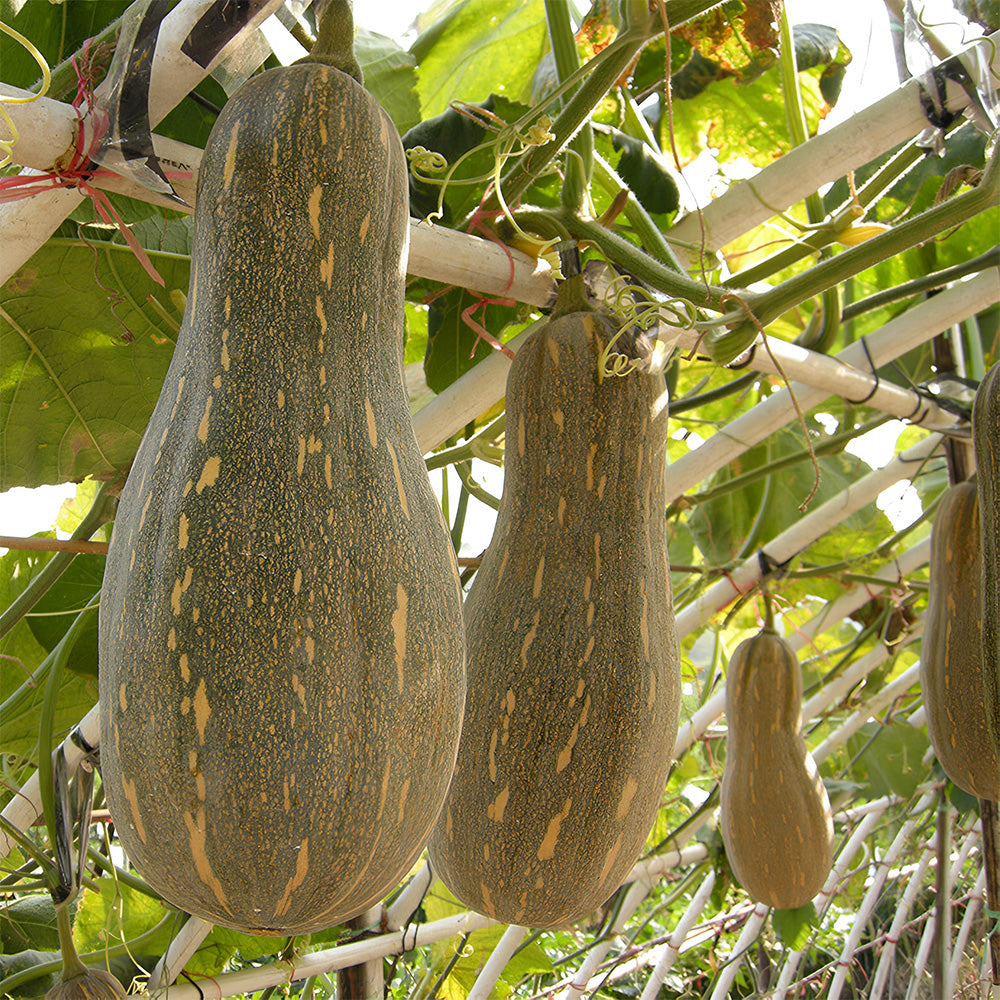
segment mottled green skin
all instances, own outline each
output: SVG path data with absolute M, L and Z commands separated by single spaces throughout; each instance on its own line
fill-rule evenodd
M 596 313 L 573 312 L 552 320 L 530 337 L 517 354 L 508 377 L 504 492 L 493 537 L 465 603 L 470 688 L 458 761 L 444 810 L 428 843 L 433 869 L 462 902 L 500 921 L 538 927 L 567 926 L 596 909 L 617 890 L 641 852 L 660 805 L 676 736 L 679 706 L 679 654 L 671 601 L 665 532 L 666 399 L 663 378 L 640 373 L 598 381 L 598 356 L 609 329 Z
M 981 527 L 983 570 L 982 583 L 982 664 L 986 719 L 995 758 L 1000 762 L 1000 364 L 994 364 L 982 380 L 975 397 L 972 423 Z
M 288 934 L 330 926 L 361 912 L 389 892 L 416 859 L 441 806 L 457 749 L 465 693 L 460 587 L 447 531 L 413 435 L 402 379 L 403 296 L 408 214 L 405 159 L 394 125 L 356 81 L 330 68 L 303 64 L 255 77 L 225 106 L 208 143 L 199 178 L 191 288 L 172 366 L 121 499 L 106 570 L 100 621 L 101 758 L 104 784 L 117 831 L 136 869 L 173 904 L 213 921 L 243 930 Z
M 939 503 L 932 532 L 929 571 L 930 588 L 921 647 L 920 671 L 922 695 L 926 712 L 928 734 L 942 768 L 955 784 L 973 795 L 993 801 L 1000 799 L 1000 767 L 990 739 L 984 701 L 982 662 L 982 566 L 979 510 L 976 483 L 963 481 L 947 490 Z
M 833 830 L 831 809 L 827 793 L 800 731 L 802 687 L 801 669 L 793 649 L 779 636 L 765 629 L 736 648 L 728 664 L 726 695 L 727 737 L 720 806 L 720 824 L 729 865 L 738 882 L 751 897 L 775 908 L 790 909 L 805 905 L 820 891 L 832 868 Z

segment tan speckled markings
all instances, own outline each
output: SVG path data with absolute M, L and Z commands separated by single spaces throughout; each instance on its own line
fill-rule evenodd
M 145 843 L 147 839 L 147 834 L 143 823 L 135 781 L 128 779 L 123 773 L 122 778 L 122 787 L 127 800 L 133 825 L 141 841 Z
M 533 587 L 533 598 L 537 600 L 541 595 L 543 587 L 543 581 L 545 562 L 545 558 L 543 555 L 538 564 L 534 578 Z
M 405 489 L 402 479 L 396 453 L 390 441 L 386 440 L 386 445 L 389 452 L 392 464 L 394 477 L 397 489 L 397 493 L 404 516 L 409 520 L 409 506 Z
M 397 673 L 397 684 L 399 693 L 403 693 L 405 672 L 407 636 L 408 599 L 407 591 L 401 584 L 397 584 L 396 601 L 396 607 L 392 617 L 392 625 L 394 640 L 395 658 Z
M 292 896 L 295 890 L 301 886 L 307 877 L 309 866 L 309 859 L 308 852 L 309 838 L 305 836 L 297 849 L 295 873 L 289 878 L 282 896 L 275 907 L 274 916 L 280 917 L 286 914 L 290 908 Z
M 195 487 L 196 493 L 200 495 L 205 489 L 215 485 L 221 470 L 221 456 L 210 456 L 204 463 L 200 477 Z
M 212 395 L 208 395 L 206 399 L 205 409 L 198 429 L 197 436 L 202 443 L 206 443 L 208 438 L 210 412 L 212 407 L 213 401 Z
M 237 149 L 239 136 L 239 123 L 236 124 L 232 131 L 225 159 L 223 171 L 223 186 L 227 191 L 230 186 L 234 175 Z
M 315 309 L 317 317 L 320 323 L 320 332 L 321 338 L 325 336 L 328 328 L 328 325 L 322 298 L 317 295 L 315 302 Z
M 640 577 L 640 592 L 642 604 L 639 625 L 644 657 L 646 663 L 650 663 L 650 643 L 648 613 L 648 601 L 645 580 Z
M 171 597 L 171 607 L 174 615 L 178 617 L 181 613 L 181 598 L 190 586 L 193 578 L 193 567 L 186 567 L 184 578 L 176 577 Z
M 566 744 L 560 752 L 557 759 L 556 772 L 561 773 L 570 764 L 573 751 L 578 741 L 581 728 L 587 724 L 591 705 L 591 697 L 588 692 L 584 698 L 580 713 L 572 728 L 571 732 Z M 570 700 L 570 708 L 575 699 L 574 695 Z M 584 683 L 581 679 L 580 684 Z
M 488 818 L 497 823 L 502 823 L 504 814 L 510 795 L 510 787 L 508 782 L 487 807 L 487 814 Z
M 320 238 L 320 203 L 323 192 L 323 187 L 317 183 L 310 194 L 308 201 L 308 214 L 311 228 L 314 238 L 318 241 Z
M 232 913 L 228 900 L 221 883 L 215 874 L 206 852 L 206 826 L 204 805 L 199 805 L 195 813 L 185 812 L 183 816 L 189 839 L 189 851 L 199 878 L 212 892 L 219 903 L 228 913 Z
M 539 861 L 551 860 L 554 856 L 562 823 L 568 816 L 571 808 L 572 800 L 569 796 L 565 801 L 562 809 L 551 818 L 547 826 L 545 835 L 537 851 L 537 857 Z

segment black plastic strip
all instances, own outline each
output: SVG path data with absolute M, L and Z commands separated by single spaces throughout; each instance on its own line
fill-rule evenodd
M 181 46 L 181 52 L 205 70 L 242 28 L 264 8 L 268 0 L 215 0 L 194 26 Z

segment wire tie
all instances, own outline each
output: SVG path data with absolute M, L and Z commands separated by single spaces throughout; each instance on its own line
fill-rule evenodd
M 875 381 L 869 393 L 864 397 L 857 400 L 853 400 L 845 397 L 845 400 L 853 405 L 861 405 L 867 402 L 873 397 L 880 387 L 880 378 L 877 372 L 868 346 L 866 336 L 859 338 L 873 376 Z

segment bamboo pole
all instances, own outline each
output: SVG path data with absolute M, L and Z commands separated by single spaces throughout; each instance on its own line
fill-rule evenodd
M 668 503 L 687 492 L 714 471 L 721 468 L 778 428 L 796 418 L 792 392 L 804 413 L 829 397 L 828 391 L 811 387 L 810 380 L 814 366 L 826 368 L 826 362 L 815 362 L 811 351 L 802 364 L 797 364 L 802 348 L 769 339 L 772 350 L 792 382 L 791 393 L 788 388 L 778 391 L 715 434 L 697 449 L 673 463 L 667 471 Z M 864 399 L 875 383 L 865 351 L 865 345 L 876 369 L 930 339 L 942 330 L 992 305 L 996 300 L 1000 269 L 993 268 L 962 284 L 924 301 L 889 322 L 862 342 L 851 344 L 837 355 L 835 362 L 868 374 L 863 381 L 869 388 L 850 398 Z M 927 416 L 936 423 L 951 424 L 955 417 L 938 412 Z M 768 352 L 757 349 L 750 367 L 771 364 L 758 356 Z M 873 406 L 885 390 L 881 388 L 873 394 L 869 403 Z M 915 420 L 925 423 L 914 406 L 910 412 Z M 917 398 L 910 392 L 910 400 Z
M 664 978 L 676 960 L 686 937 L 707 905 L 715 886 L 716 874 L 714 870 L 710 870 L 703 880 L 678 922 L 674 931 L 663 950 L 643 989 L 640 1000 L 656 1000 Z
M 468 995 L 466 1000 L 489 1000 L 494 988 L 504 969 L 528 931 L 527 927 L 516 925 L 508 925 L 500 940 L 493 950 L 476 979 Z
M 378 957 L 339 969 L 337 976 L 337 996 L 343 1000 L 382 1000 L 384 987 L 382 958 Z M 380 903 L 347 922 L 347 930 L 361 931 L 379 924 L 383 912 Z
M 917 990 L 925 972 L 936 930 L 935 913 L 931 911 L 923 932 L 913 963 L 912 977 L 910 987 L 906 995 L 915 999 L 918 995 Z M 979 831 L 974 829 L 964 840 L 958 851 L 952 858 L 949 881 L 954 884 L 972 849 L 979 839 Z M 974 891 L 981 892 L 984 884 L 983 873 L 981 870 Z M 976 908 L 970 905 L 966 911 Z
M 936 852 L 936 832 L 921 845 L 921 855 L 907 882 L 891 924 L 885 936 L 878 963 L 869 993 L 869 1000 L 880 1000 L 886 985 L 894 970 L 897 946 L 919 892 L 923 886 L 924 877 Z
M 711 996 L 711 1000 L 726 1000 L 730 995 L 730 989 L 741 966 L 744 954 L 761 933 L 771 908 L 765 903 L 756 903 L 751 915 L 744 925 L 726 964 L 719 970 Z
M 465 912 L 423 924 L 413 925 L 403 934 L 396 932 L 381 934 L 366 940 L 296 956 L 294 967 L 288 963 L 271 963 L 265 966 L 226 973 L 210 978 L 198 979 L 196 983 L 181 983 L 160 989 L 151 996 L 165 1000 L 210 1000 L 253 992 L 273 986 L 278 988 L 293 979 L 299 980 L 385 957 L 403 954 L 414 949 L 490 926 L 496 925 L 496 921 L 476 913 Z
M 866 400 L 866 405 L 935 429 L 950 427 L 956 418 L 931 400 L 873 376 L 862 342 L 854 343 L 833 358 L 770 337 L 770 353 L 758 346 L 747 367 L 765 372 L 777 371 L 771 353 L 792 382 L 792 389 L 803 412 L 835 394 Z M 872 361 L 878 368 L 936 335 L 939 331 L 995 304 L 1000 269 L 992 268 L 911 308 L 865 339 Z M 796 416 L 789 390 L 782 388 L 707 440 L 702 446 L 672 464 L 667 471 L 668 503 L 680 496 Z M 413 425 L 422 453 L 430 452 L 504 397 L 509 358 L 495 351 L 414 414 Z M 694 333 L 674 331 L 679 350 L 692 350 L 698 341 Z M 534 325 L 505 345 L 515 353 Z
M 147 983 L 147 990 L 152 993 L 163 987 L 172 984 L 213 928 L 214 924 L 199 917 L 191 916 L 172 939 L 167 949 L 155 966 Z
M 858 910 L 844 941 L 827 994 L 829 1000 L 836 1000 L 843 989 L 851 962 L 862 935 L 866 931 L 887 879 L 889 871 L 897 862 L 914 830 L 923 818 L 921 814 L 931 805 L 935 797 L 935 792 L 926 792 L 919 798 L 911 811 L 911 817 L 904 822 L 888 847 L 878 858 Z
M 879 825 L 885 812 L 889 807 L 891 800 L 884 798 L 867 804 L 871 807 L 850 828 L 850 836 L 835 858 L 830 875 L 816 900 L 817 915 L 820 920 L 825 916 L 838 886 L 847 873 L 850 865 L 866 839 Z M 792 984 L 797 970 L 804 954 L 804 949 L 793 949 L 787 954 L 774 994 L 774 1000 L 783 1000 Z
M 855 712 L 811 752 L 817 765 L 847 741 L 876 715 L 897 699 L 919 684 L 919 664 L 914 664 L 868 699 L 862 708 Z
M 846 593 L 831 604 L 824 605 L 823 609 L 807 622 L 795 630 L 785 638 L 793 650 L 797 651 L 809 643 L 819 633 L 840 623 L 845 617 L 903 576 L 914 571 L 927 562 L 929 555 L 929 539 L 924 539 L 888 564 L 875 575 L 885 581 L 885 587 L 872 584 L 859 585 Z M 673 752 L 674 759 L 678 761 L 723 713 L 725 705 L 725 682 L 723 681 L 703 705 L 679 726 Z M 809 706 L 809 711 L 803 710 L 803 721 L 808 721 L 818 710 L 818 706 Z M 871 662 L 871 669 L 884 661 L 884 657 L 876 662 Z
M 74 774 L 87 753 L 80 741 L 86 746 L 96 748 L 100 742 L 98 705 L 95 704 L 61 745 L 65 757 L 67 781 Z M 24 832 L 35 822 L 41 811 L 41 799 L 37 770 L 4 807 L 0 815 L 18 829 Z M 0 828 L 0 857 L 6 856 L 16 844 Z

